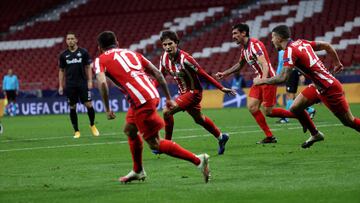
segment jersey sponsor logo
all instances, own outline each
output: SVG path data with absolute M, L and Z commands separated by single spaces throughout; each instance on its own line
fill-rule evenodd
M 77 59 L 75 58 L 71 60 L 66 60 L 66 63 L 69 64 L 82 63 L 82 58 Z
M 290 58 L 287 58 L 283 59 L 283 62 L 289 62 L 290 60 Z

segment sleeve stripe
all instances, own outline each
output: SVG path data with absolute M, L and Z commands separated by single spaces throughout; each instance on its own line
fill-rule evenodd
M 96 58 L 95 61 L 95 65 L 94 63 L 95 67 L 95 73 L 97 74 L 101 72 L 100 68 L 99 59 L 100 58 Z
M 293 65 L 292 54 L 292 48 L 290 47 L 288 47 L 288 55 L 287 53 L 289 60 L 288 64 L 289 63 L 291 65 Z

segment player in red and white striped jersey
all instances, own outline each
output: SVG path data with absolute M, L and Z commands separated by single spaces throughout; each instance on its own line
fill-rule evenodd
M 292 69 L 295 68 L 301 72 L 306 77 L 312 80 L 313 84 L 303 90 L 296 98 L 290 109 L 298 118 L 300 122 L 308 128 L 312 135 L 302 146 L 305 148 L 310 147 L 313 143 L 324 139 L 323 134 L 317 130 L 313 122 L 308 117 L 304 110 L 306 108 L 319 101 L 323 102 L 345 126 L 351 127 L 360 132 L 360 119 L 353 116 L 351 112 L 348 104 L 344 95 L 345 94 L 341 84 L 329 71 L 315 53 L 315 51 L 325 50 L 330 55 L 333 60 L 334 67 L 333 72 L 336 73 L 342 70 L 343 67 L 334 48 L 328 42 L 300 40 L 302 39 L 294 41 L 290 39 L 291 33 L 289 29 L 286 25 L 282 25 L 275 27 L 272 31 L 272 41 L 275 47 L 280 50 L 285 50 L 284 57 L 284 66 L 282 72 L 277 76 L 270 78 L 257 79 L 253 82 L 259 85 L 264 84 L 277 84 L 285 82 L 289 76 Z
M 247 63 L 255 70 L 256 78 L 267 78 L 275 76 L 275 72 L 271 64 L 265 47 L 263 43 L 257 39 L 249 37 L 249 26 L 245 24 L 238 24 L 233 26 L 232 33 L 233 38 L 237 44 L 242 46 L 240 59 L 238 63 L 223 72 L 216 73 L 216 76 L 221 79 L 233 73 L 238 72 L 244 67 L 245 63 Z M 270 129 L 263 114 L 260 109 L 261 105 L 263 105 L 266 116 L 273 117 L 279 117 L 284 113 L 289 112 L 280 108 L 274 108 L 276 101 L 276 85 L 267 85 L 255 86 L 253 85 L 250 89 L 248 103 L 247 105 L 250 112 L 262 130 L 263 130 L 266 137 L 257 144 L 276 143 L 277 141 Z
M 202 126 L 216 138 L 217 138 L 219 145 L 218 154 L 223 154 L 225 150 L 225 145 L 229 138 L 228 134 L 222 133 L 216 126 L 211 119 L 202 114 L 200 103 L 202 99 L 202 91 L 203 89 L 198 76 L 202 77 L 211 83 L 223 92 L 229 94 L 235 95 L 236 91 L 222 86 L 222 85 L 209 75 L 205 71 L 195 60 L 193 57 L 184 51 L 178 48 L 179 39 L 176 33 L 169 30 L 164 30 L 160 37 L 165 53 L 161 56 L 159 69 L 164 74 L 169 74 L 173 77 L 177 84 L 179 89 L 179 95 L 175 100 L 175 107 L 164 109 L 165 130 L 166 134 L 165 139 L 171 140 L 173 131 L 174 121 L 173 115 L 180 111 L 187 111 L 192 117 L 196 123 Z
M 95 70 L 101 95 L 104 103 L 105 109 L 108 119 L 114 119 L 116 115 L 110 110 L 109 103 L 109 94 L 105 75 L 115 84 L 129 97 L 130 107 L 126 117 L 126 123 L 124 131 L 127 136 L 133 160 L 133 168 L 127 176 L 120 177 L 119 181 L 125 183 L 134 180 L 145 180 L 146 174 L 142 165 L 142 154 L 143 144 L 141 135 L 149 145 L 151 149 L 167 154 L 174 157 L 189 161 L 196 165 L 202 172 L 207 183 L 210 175 L 208 165 L 209 155 L 203 154 L 197 156 L 183 148 L 174 142 L 160 138 L 159 131 L 164 127 L 164 121 L 157 113 L 157 106 L 159 102 L 159 94 L 157 90 L 149 79 L 146 73 L 152 75 L 157 81 L 164 92 L 166 97 L 166 106 L 171 109 L 174 105 L 172 100 L 165 80 L 160 71 L 150 62 L 140 54 L 129 50 L 117 48 L 118 44 L 114 33 L 110 31 L 104 31 L 98 37 L 98 43 L 101 54 L 95 61 Z

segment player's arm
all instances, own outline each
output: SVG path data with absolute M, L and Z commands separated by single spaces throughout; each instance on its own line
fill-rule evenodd
M 65 76 L 64 71 L 64 69 L 63 68 L 59 68 L 59 75 L 58 73 L 59 84 L 58 93 L 61 95 L 63 95 L 64 83 Z
M 268 76 L 269 68 L 268 64 L 264 55 L 262 55 L 258 57 L 258 61 L 262 72 L 262 76 L 266 78 Z
M 267 78 L 254 78 L 253 82 L 254 84 L 254 85 L 271 84 L 280 84 L 286 82 L 288 79 L 290 77 L 292 68 L 288 67 L 289 66 L 284 66 L 280 74 L 273 76 L 275 77 Z
M 222 79 L 232 74 L 241 70 L 244 66 L 246 61 L 245 60 L 244 58 L 243 60 L 241 60 L 230 68 L 222 72 L 219 72 L 215 74 L 216 78 L 218 79 Z
M 92 89 L 93 85 L 92 80 L 92 64 L 88 65 L 86 65 L 85 68 L 86 72 L 87 82 L 88 89 Z
M 197 72 L 201 77 L 205 78 L 205 79 L 216 87 L 223 92 L 227 94 L 236 95 L 236 91 L 225 87 L 222 85 L 207 73 L 206 72 L 203 68 L 199 67 L 197 68 Z
M 315 47 L 312 48 L 316 51 L 320 51 L 325 50 L 328 55 L 332 58 L 334 67 L 334 72 L 337 73 L 343 70 L 343 66 L 340 60 L 336 51 L 330 43 L 322 41 L 315 41 Z
M 171 98 L 170 92 L 167 86 L 166 80 L 165 79 L 163 75 L 152 63 L 148 62 L 146 66 L 146 72 L 148 73 L 156 79 L 157 83 L 163 91 L 167 100 L 170 100 Z
M 98 84 L 98 88 L 103 101 L 105 107 L 105 111 L 107 115 L 108 120 L 114 119 L 115 118 L 115 114 L 111 111 L 109 101 L 109 91 L 106 79 L 105 73 L 103 72 L 98 72 L 96 76 Z

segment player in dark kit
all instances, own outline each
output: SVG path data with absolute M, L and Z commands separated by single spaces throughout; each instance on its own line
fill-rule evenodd
M 92 88 L 92 71 L 90 67 L 92 61 L 86 49 L 77 46 L 78 41 L 74 33 L 70 32 L 66 34 L 66 41 L 68 48 L 60 54 L 59 61 L 59 87 L 58 91 L 61 96 L 64 92 L 64 78 L 66 79 L 65 88 L 65 93 L 68 99 L 70 107 L 70 116 L 71 122 L 75 131 L 74 138 L 80 138 L 80 132 L 78 126 L 78 121 L 76 109 L 76 105 L 79 100 L 86 106 L 90 122 L 91 133 L 95 136 L 99 136 L 99 132 L 94 124 L 95 116 L 95 112 L 91 102 L 91 92 L 88 90 Z

